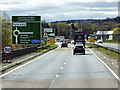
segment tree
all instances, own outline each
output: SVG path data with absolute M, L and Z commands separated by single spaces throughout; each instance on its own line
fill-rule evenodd
M 6 45 L 11 45 L 12 35 L 11 37 L 12 33 L 12 26 L 9 19 L 6 18 L 8 17 L 0 17 L 2 18 L 1 23 L 2 21 L 1 25 L 2 23 L 1 27 L 2 26 L 1 30 L 2 32 L 2 47 L 4 47 Z
M 96 27 L 96 31 L 108 31 L 118 27 L 116 22 L 108 21 L 110 22 L 104 22 L 100 24 Z
M 65 38 L 69 38 L 70 34 L 71 30 L 70 32 L 70 28 L 69 24 L 58 22 L 56 23 L 52 23 L 49 25 L 53 28 L 56 28 L 57 32 L 57 35 L 60 36 L 65 36 Z

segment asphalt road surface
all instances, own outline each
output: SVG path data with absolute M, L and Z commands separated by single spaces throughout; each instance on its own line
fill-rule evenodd
M 94 56 L 92 52 L 88 51 L 90 50 L 86 48 L 86 55 L 73 55 L 73 50 L 69 44 L 69 48 L 60 48 L 60 47 L 46 54 L 41 56 L 31 63 L 28 64 L 14 71 L 3 77 L 2 78 L 2 87 L 5 88 L 118 88 L 118 82 L 117 80 L 103 64 Z

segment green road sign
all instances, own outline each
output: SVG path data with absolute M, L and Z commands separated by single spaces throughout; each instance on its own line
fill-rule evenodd
M 12 44 L 16 44 L 27 45 L 37 45 L 41 44 L 41 17 L 39 16 L 12 16 Z

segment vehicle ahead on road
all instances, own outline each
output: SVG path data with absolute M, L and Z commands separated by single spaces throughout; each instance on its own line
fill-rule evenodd
M 74 41 L 71 41 L 71 45 L 75 44 L 74 43 Z
M 103 42 L 100 38 L 99 40 L 98 38 L 97 43 L 103 43 Z
M 69 39 L 66 40 L 67 43 L 71 43 L 71 40 Z
M 74 46 L 73 55 L 75 55 L 77 53 L 83 53 L 85 56 L 85 48 L 83 44 L 77 44 Z
M 68 49 L 68 43 L 66 42 L 62 42 L 61 47 L 62 48 L 63 47 L 67 47 Z
M 60 40 L 60 42 L 63 42 L 65 40 Z

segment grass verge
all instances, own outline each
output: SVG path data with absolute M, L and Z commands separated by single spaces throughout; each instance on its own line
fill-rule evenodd
M 114 52 L 106 49 L 98 46 L 96 45 L 92 45 L 87 43 L 86 45 L 91 48 L 93 48 L 100 51 L 105 54 L 109 56 L 109 57 L 118 61 L 119 62 L 120 62 L 119 57 L 120 59 L 120 54 Z
M 37 52 L 41 52 L 42 53 L 50 50 L 57 47 L 57 45 L 53 43 L 48 43 L 46 44 L 50 46 L 49 47 L 45 47 L 37 50 Z

